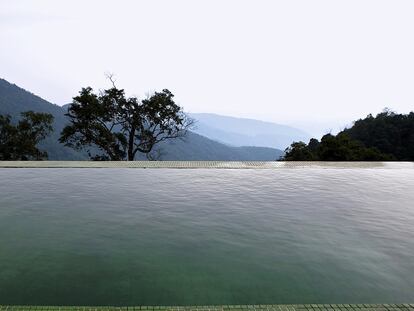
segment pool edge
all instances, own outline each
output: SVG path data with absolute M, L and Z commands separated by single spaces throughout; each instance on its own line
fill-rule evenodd
M 14 305 L 12 306 L 0 305 L 0 311 L 19 311 L 46 310 L 51 311 L 55 310 L 64 311 L 62 310 L 70 311 L 81 310 L 85 311 L 122 310 L 142 310 L 153 311 L 160 310 L 183 311 L 187 310 L 214 311 L 225 311 L 229 310 L 238 311 L 253 311 L 257 310 L 262 311 L 341 311 L 397 311 L 414 311 L 414 304 L 314 304 L 292 305 L 270 304 L 272 305 L 221 305 L 199 306 L 28 306 L 20 306 Z
M 369 168 L 414 169 L 414 162 L 315 162 L 290 161 L 286 162 L 278 161 L 0 161 L 0 168 L 134 168 L 149 169 L 154 168 L 189 169 L 195 169 L 199 168 L 208 169 L 273 169 L 316 168 L 320 169 L 329 168 L 333 169 L 342 168 L 359 168 L 357 169 Z

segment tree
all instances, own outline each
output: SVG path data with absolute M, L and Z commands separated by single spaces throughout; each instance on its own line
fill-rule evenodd
M 317 150 L 318 156 L 320 160 L 325 161 L 379 161 L 390 160 L 393 159 L 389 156 L 380 152 L 378 149 L 371 147 L 365 147 L 364 144 L 359 141 L 351 139 L 346 133 L 340 133 L 336 136 L 329 134 L 323 136 Z
M 351 139 L 346 133 L 341 133 L 335 136 L 330 134 L 323 136 L 320 142 L 316 139 L 312 138 L 308 144 L 301 142 L 294 142 L 285 151 L 285 156 L 280 160 L 293 161 L 311 161 L 315 160 L 320 161 L 380 161 L 393 160 L 393 157 L 389 155 L 381 153 L 378 149 L 373 147 L 369 148 L 364 146 L 361 142 Z
M 169 90 L 165 89 L 161 92 L 156 92 L 151 96 L 141 101 L 134 97 L 127 98 L 123 90 L 118 88 L 113 84 L 112 88 L 103 91 L 99 94 L 95 94 L 92 88 L 88 87 L 81 90 L 79 95 L 75 97 L 66 115 L 71 123 L 63 129 L 59 142 L 78 150 L 86 148 L 91 159 L 98 160 L 126 160 L 133 161 L 138 152 L 146 154 L 147 158 L 151 160 L 151 153 L 157 144 L 166 140 L 184 137 L 194 122 L 185 115 L 181 107 L 176 104 L 173 99 L 174 95 Z
M 281 159 L 281 160 L 290 161 L 308 161 L 315 160 L 315 156 L 304 142 L 300 141 L 301 142 L 293 142 L 289 147 L 285 149 L 285 154 Z
M 39 150 L 37 147 L 38 143 L 47 137 L 53 130 L 52 124 L 53 122 L 53 115 L 46 113 L 36 113 L 32 111 L 29 111 L 21 113 L 21 118 L 16 125 L 12 124 L 10 115 L 0 115 L 0 160 L 40 160 L 47 159 L 47 152 Z

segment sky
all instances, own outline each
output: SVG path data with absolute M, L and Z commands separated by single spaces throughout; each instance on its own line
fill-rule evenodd
M 414 110 L 414 1 L 410 0 L 248 0 L 153 0 L 149 1 L 129 0 L 106 1 L 98 0 L 0 0 L 0 77 L 18 85 L 58 105 L 69 103 L 82 87 L 90 86 L 97 90 L 112 86 L 104 75 L 113 72 L 118 87 L 124 89 L 129 96 L 145 97 L 149 93 L 167 88 L 175 94 L 176 101 L 188 112 L 206 112 L 258 119 L 297 126 L 316 136 L 343 128 L 356 119 L 380 112 L 386 107 L 403 114 Z

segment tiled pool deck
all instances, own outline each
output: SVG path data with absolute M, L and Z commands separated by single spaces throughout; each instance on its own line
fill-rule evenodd
M 0 168 L 187 168 L 185 169 L 198 168 L 229 169 L 272 169 L 295 168 L 381 168 L 404 169 L 414 169 L 414 162 L 315 162 L 310 162 L 292 161 L 286 162 L 270 161 L 266 162 L 258 161 L 0 161 Z
M 0 311 L 43 311 L 51 311 L 55 310 L 68 311 L 108 311 L 113 310 L 126 311 L 130 310 L 165 311 L 233 311 L 414 311 L 414 304 L 309 304 L 305 305 L 235 305 L 213 306 L 151 306 L 129 307 L 90 307 L 71 307 L 67 306 L 63 307 L 53 306 L 0 306 Z

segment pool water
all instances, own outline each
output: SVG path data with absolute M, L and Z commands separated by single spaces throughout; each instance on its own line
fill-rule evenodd
M 315 168 L 255 170 L 225 169 L 137 169 L 117 168 L 95 169 L 82 168 L 60 169 L 0 169 L 0 304 L 61 305 L 175 305 L 349 303 L 398 303 L 414 301 L 414 169 L 342 168 Z

